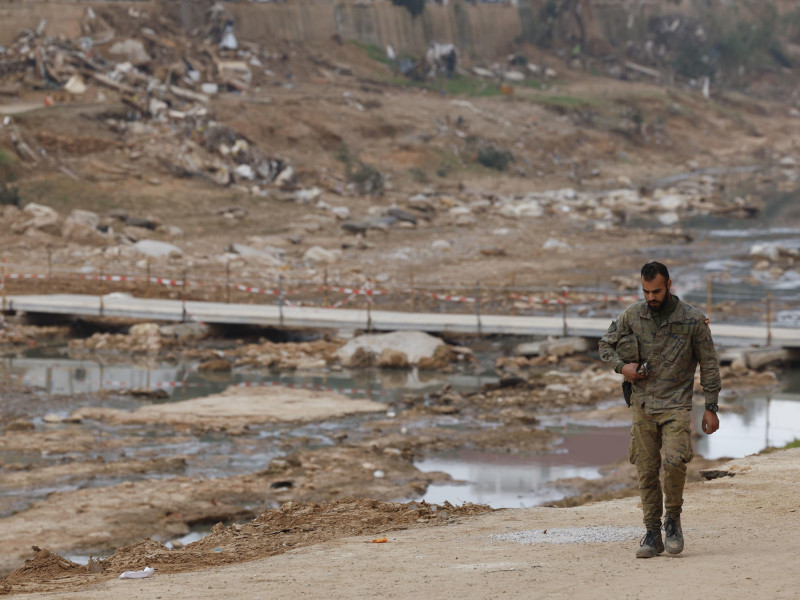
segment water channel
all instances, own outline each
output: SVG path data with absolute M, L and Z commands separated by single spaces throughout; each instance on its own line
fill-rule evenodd
M 7 356 L 0 361 L 0 384 L 15 382 L 41 390 L 47 394 L 78 398 L 83 394 L 105 390 L 160 389 L 167 391 L 169 402 L 220 392 L 230 385 L 253 386 L 286 386 L 328 389 L 355 397 L 368 397 L 387 404 L 387 409 L 404 394 L 421 394 L 439 390 L 447 383 L 462 391 L 471 391 L 498 378 L 491 366 L 492 347 L 479 353 L 482 367 L 476 371 L 448 375 L 432 374 L 423 379 L 416 371 L 384 373 L 378 370 L 307 373 L 239 372 L 209 381 L 196 371 L 194 363 L 162 364 L 146 367 L 129 364 L 105 365 L 97 361 L 30 355 Z M 599 469 L 614 462 L 626 453 L 629 436 L 627 423 L 613 423 L 600 427 L 587 422 L 563 421 L 557 414 L 542 422 L 562 438 L 555 453 L 540 456 L 502 455 L 470 450 L 427 457 L 416 464 L 422 471 L 442 471 L 451 475 L 454 481 L 445 485 L 432 485 L 421 499 L 431 502 L 476 502 L 498 507 L 527 507 L 562 499 L 568 491 L 550 483 L 568 477 L 599 478 Z M 709 458 L 740 457 L 758 452 L 768 446 L 779 447 L 800 437 L 800 369 L 783 374 L 780 386 L 769 393 L 726 396 L 722 399 L 736 409 L 722 413 L 722 426 L 719 433 L 696 440 L 695 453 Z M 265 426 L 259 430 L 257 443 L 244 451 L 225 435 L 209 435 L 200 442 L 121 449 L 128 457 L 141 453 L 164 456 L 175 454 L 188 455 L 187 476 L 218 477 L 261 470 L 281 452 L 273 441 L 281 434 L 307 437 L 319 445 L 331 444 L 332 426 L 324 423 L 292 426 Z M 104 405 L 132 410 L 142 402 L 129 396 L 112 394 Z M 356 432 L 365 417 L 352 417 L 335 427 L 346 426 Z M 78 405 L 60 406 L 60 416 L 65 416 Z M 42 496 L 54 490 L 34 490 L 34 496 Z M 96 423 L 110 435 L 114 428 Z M 109 485 L 115 481 L 97 481 L 91 485 Z M 9 463 L 20 457 L 2 457 Z

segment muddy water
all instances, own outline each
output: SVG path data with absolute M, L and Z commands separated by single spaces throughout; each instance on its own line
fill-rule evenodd
M 390 415 L 392 402 L 405 394 L 418 394 L 440 390 L 445 383 L 468 392 L 497 379 L 488 366 L 469 373 L 421 376 L 416 371 L 385 373 L 374 371 L 277 374 L 268 372 L 247 372 L 206 379 L 190 363 L 179 365 L 160 364 L 148 367 L 125 364 L 110 366 L 87 360 L 33 356 L 5 357 L 0 364 L 0 383 L 17 382 L 36 388 L 49 395 L 67 395 L 77 400 L 58 405 L 53 411 L 65 417 L 86 399 L 78 400 L 82 394 L 108 390 L 146 389 L 167 391 L 168 398 L 157 401 L 166 402 L 217 393 L 231 385 L 304 387 L 330 390 L 357 397 L 369 397 L 386 403 Z M 628 425 L 622 422 L 594 428 L 591 424 L 562 422 L 557 415 L 543 422 L 563 439 L 555 453 L 541 456 L 500 455 L 466 450 L 457 453 L 432 456 L 416 464 L 422 471 L 444 471 L 455 479 L 446 485 L 431 485 L 423 498 L 431 502 L 481 502 L 497 508 L 531 506 L 563 498 L 569 492 L 549 483 L 567 477 L 599 478 L 599 468 L 624 456 L 628 441 Z M 763 393 L 726 400 L 737 409 L 723 414 L 721 431 L 710 437 L 703 437 L 696 442 L 696 453 L 708 458 L 739 457 L 754 453 L 768 446 L 780 446 L 800 436 L 800 370 L 786 374 L 782 387 L 768 395 Z M 159 438 L 158 442 L 113 451 L 127 456 L 188 455 L 186 475 L 214 477 L 258 471 L 282 453 L 277 440 L 288 432 L 284 426 L 263 426 L 254 439 L 245 444 L 222 434 L 210 434 L 199 441 L 176 437 L 174 444 Z M 332 445 L 332 434 L 344 427 L 355 437 L 365 417 L 351 417 L 333 425 L 321 423 L 293 427 L 289 435 L 307 439 L 310 446 Z M 131 410 L 148 401 L 114 393 L 101 401 L 106 405 Z M 19 498 L 18 509 L 54 489 L 29 490 Z M 23 462 L 30 458 L 3 456 L 5 462 Z M 116 482 L 97 480 L 90 485 L 108 485 Z M 44 426 L 41 415 L 33 419 L 37 426 Z M 96 424 L 113 434 L 114 427 Z M 492 364 L 486 354 L 481 362 Z

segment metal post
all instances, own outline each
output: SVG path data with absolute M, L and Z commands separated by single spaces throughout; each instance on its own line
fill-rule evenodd
M 225 285 L 226 289 L 225 302 L 230 304 L 230 291 L 231 287 L 230 274 L 230 263 L 229 260 L 226 264 L 226 283 Z
M 476 296 L 475 301 L 476 307 L 477 329 L 477 333 L 479 337 L 482 337 L 482 328 L 480 310 L 481 297 L 480 296 L 480 283 L 478 280 L 476 283 Z
M 410 274 L 410 308 L 411 312 L 415 312 L 415 298 L 414 277 L 413 270 Z
M 328 272 L 327 267 L 324 270 L 323 296 L 323 306 L 329 306 L 328 293 Z
M 6 266 L 3 260 L 2 269 L 2 282 L 0 285 L 2 288 L 2 310 L 5 314 L 7 304 L 6 293 L 6 285 L 7 279 Z
M 182 316 L 181 321 L 186 323 L 187 319 L 186 300 L 187 272 L 185 268 L 183 272 L 182 289 Z
M 371 310 L 372 302 L 372 287 L 371 280 L 367 280 L 365 287 L 366 296 L 367 304 L 367 331 L 369 334 L 372 330 Z
M 279 323 L 282 327 L 284 322 L 283 309 L 283 276 L 279 274 L 278 281 L 278 296 L 279 318 Z
M 766 345 L 769 347 L 771 344 L 771 318 L 772 320 L 771 312 L 771 292 L 769 290 L 766 297 L 766 322 L 767 332 Z
M 104 291 L 104 270 L 101 270 L 99 277 L 99 285 L 98 289 L 99 295 L 99 315 L 103 317 L 104 311 L 104 301 L 103 297 Z
M 509 285 L 510 291 L 506 294 L 510 302 L 510 315 L 513 316 L 516 314 L 515 307 L 515 300 L 513 296 L 515 287 L 515 274 L 512 274 L 510 278 Z
M 562 317 L 563 325 L 563 336 L 566 337 L 568 333 L 567 320 L 567 301 L 568 289 L 565 285 L 563 288 Z

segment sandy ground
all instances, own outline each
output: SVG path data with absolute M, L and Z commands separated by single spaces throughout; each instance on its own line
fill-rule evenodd
M 684 554 L 645 560 L 633 558 L 639 538 L 607 543 L 523 545 L 489 536 L 527 530 L 556 533 L 562 528 L 599 527 L 624 528 L 641 525 L 641 514 L 636 497 L 568 509 L 540 508 L 495 511 L 484 515 L 463 517 L 444 527 L 418 527 L 386 534 L 387 543 L 372 543 L 386 533 L 380 530 L 306 547 L 262 560 L 177 574 L 157 572 L 149 579 L 131 580 L 114 579 L 70 592 L 13 594 L 9 597 L 83 599 L 115 598 L 120 599 L 187 597 L 200 599 L 305 597 L 348 598 L 384 597 L 405 598 L 642 598 L 645 594 L 663 598 L 676 585 L 682 598 L 797 598 L 796 555 L 800 549 L 798 517 L 800 484 L 795 475 L 800 449 L 734 460 L 728 468 L 733 475 L 687 486 L 683 519 L 686 547 Z

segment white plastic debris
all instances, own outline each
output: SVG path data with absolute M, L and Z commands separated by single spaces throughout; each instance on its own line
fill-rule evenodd
M 146 567 L 140 571 L 126 571 L 121 574 L 118 578 L 125 579 L 135 579 L 148 577 L 154 573 L 154 569 L 151 567 Z

